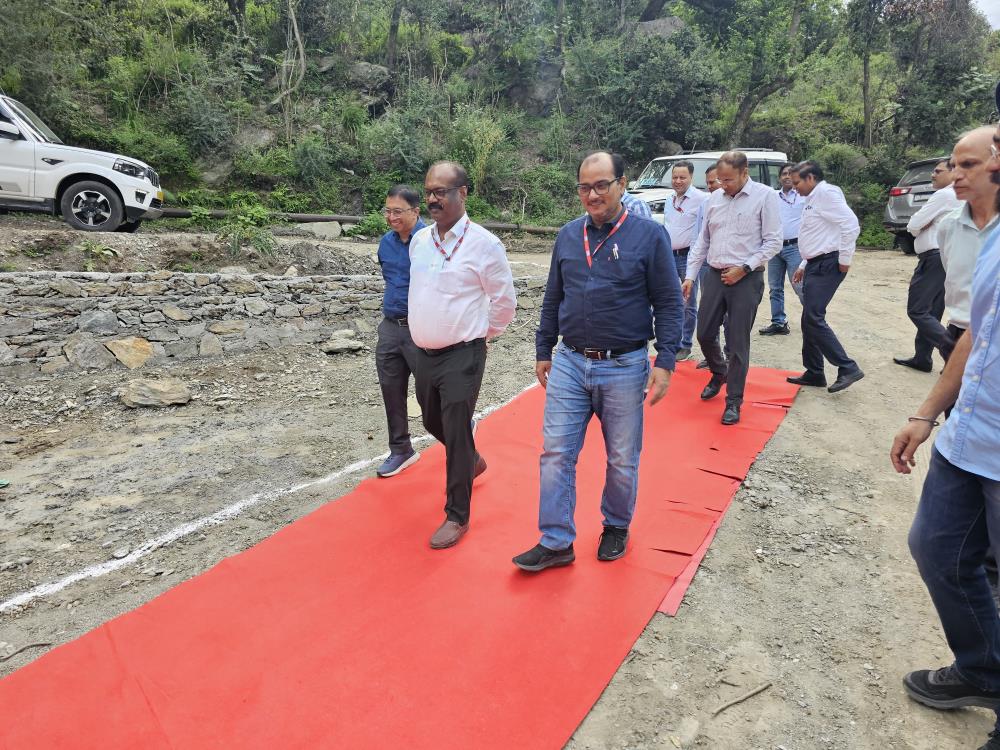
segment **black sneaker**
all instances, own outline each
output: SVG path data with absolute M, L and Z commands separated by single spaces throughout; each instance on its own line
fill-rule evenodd
M 953 709 L 974 706 L 1000 711 L 1000 692 L 986 691 L 970 684 L 961 678 L 953 664 L 936 670 L 918 670 L 907 674 L 903 679 L 904 689 L 913 700 L 930 707 L 940 709 Z
M 759 334 L 764 336 L 783 335 L 790 335 L 790 329 L 787 323 L 782 324 L 772 323 L 764 328 L 759 329 Z
M 994 730 L 990 732 L 988 741 L 977 750 L 1000 750 L 1000 730 Z
M 549 567 L 564 566 L 573 563 L 575 559 L 575 555 L 572 544 L 568 548 L 561 550 L 552 550 L 539 544 L 533 548 L 513 558 L 513 563 L 522 570 L 533 572 L 537 572 Z
M 605 561 L 615 560 L 623 556 L 626 552 L 629 535 L 628 528 L 605 526 L 601 536 L 597 556 L 598 560 Z

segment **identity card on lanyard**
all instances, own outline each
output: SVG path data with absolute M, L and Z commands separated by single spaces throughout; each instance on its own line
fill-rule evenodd
M 587 232 L 586 221 L 584 223 L 583 232 L 585 256 L 589 267 L 592 267 L 592 259 L 606 242 L 616 233 L 628 217 L 630 212 L 626 209 L 607 237 L 598 244 L 592 253 L 590 249 L 589 237 Z
M 468 232 L 471 220 L 467 218 L 463 233 L 452 250 L 451 254 L 447 253 L 435 233 L 436 231 L 436 225 L 431 232 L 432 239 L 437 249 L 441 254 L 445 260 L 450 262 L 451 258 L 455 255 L 461 246 Z

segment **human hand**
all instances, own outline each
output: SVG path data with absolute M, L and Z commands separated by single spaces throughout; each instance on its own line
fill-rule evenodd
M 932 423 L 921 420 L 911 420 L 895 436 L 890 452 L 890 459 L 894 468 L 898 473 L 911 474 L 911 467 L 915 465 L 914 455 L 918 447 L 929 438 L 933 427 Z
M 548 378 L 552 365 L 552 361 L 537 361 L 535 370 L 537 379 L 544 389 L 547 385 Z
M 799 284 L 803 282 L 804 276 L 804 269 L 798 267 L 793 273 L 792 282 L 795 284 Z
M 645 394 L 653 394 L 649 402 L 651 406 L 656 404 L 665 396 L 669 386 L 671 378 L 671 371 L 658 367 L 654 367 L 651 371 L 644 390 Z
M 839 264 L 839 271 L 844 274 L 849 273 L 847 272 L 851 269 L 849 265 Z
M 685 302 L 689 299 L 693 285 L 693 280 L 684 280 L 681 286 L 681 290 L 683 298 Z
M 733 285 L 742 279 L 747 274 L 743 268 L 739 266 L 735 266 L 729 268 L 722 272 L 721 277 L 722 280 L 725 285 Z

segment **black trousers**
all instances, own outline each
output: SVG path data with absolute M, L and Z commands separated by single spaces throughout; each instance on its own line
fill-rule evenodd
M 752 272 L 733 285 L 723 284 L 719 270 L 710 267 L 702 281 L 702 292 L 697 321 L 697 339 L 714 377 L 726 378 L 726 404 L 742 405 L 749 360 L 751 334 L 759 305 L 762 299 L 765 284 L 762 269 Z M 719 342 L 719 333 L 725 321 L 728 362 Z
M 914 344 L 914 361 L 927 366 L 932 366 L 932 355 L 935 348 L 950 351 L 948 334 L 941 322 L 945 307 L 945 295 L 944 291 L 945 273 L 938 249 L 932 249 L 920 254 L 909 285 L 907 301 L 907 314 L 917 329 Z
M 416 394 L 423 413 L 423 423 L 426 430 L 446 447 L 446 501 L 444 509 L 448 519 L 463 525 L 469 522 L 473 476 L 478 457 L 472 432 L 472 421 L 485 367 L 486 355 L 485 339 L 478 339 L 470 344 L 441 354 L 431 355 L 417 347 Z
M 417 348 L 413 342 L 408 327 L 383 318 L 378 328 L 378 338 L 376 348 L 376 368 L 386 413 L 388 429 L 390 451 L 394 454 L 409 454 L 412 450 L 408 425 L 407 398 L 410 375 L 416 372 L 417 360 Z
M 803 309 L 801 321 L 802 337 L 802 359 L 806 373 L 819 377 L 825 377 L 824 358 L 838 368 L 838 376 L 859 370 L 857 363 L 847 355 L 834 332 L 825 319 L 827 308 L 833 297 L 846 275 L 839 270 L 839 261 L 836 252 L 808 261 L 803 282 Z
M 966 328 L 962 328 L 953 324 L 949 323 L 946 329 L 946 334 L 942 345 L 939 347 L 943 358 L 947 362 L 955 346 L 966 330 Z

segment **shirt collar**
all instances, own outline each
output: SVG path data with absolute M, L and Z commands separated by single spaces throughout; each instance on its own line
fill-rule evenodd
M 627 208 L 623 202 L 622 209 L 608 222 L 599 226 L 594 223 L 592 218 L 588 212 L 586 215 L 586 225 L 596 229 L 600 229 L 606 226 L 614 226 Z
M 978 228 L 973 220 L 971 213 L 971 208 L 970 204 L 966 202 L 961 211 L 958 217 L 958 223 L 962 224 L 979 233 L 985 233 L 992 229 L 1000 218 L 1000 214 L 995 214 L 993 218 L 981 229 Z
M 777 192 L 783 195 L 788 196 L 792 196 L 793 200 L 799 196 L 798 191 L 793 187 L 786 193 L 781 187 L 777 188 Z
M 403 244 L 408 244 L 413 238 L 418 231 L 426 226 L 420 217 L 418 217 L 417 221 L 411 231 L 408 240 L 404 243 L 398 232 L 394 230 L 390 231 L 396 240 Z
M 751 190 L 754 183 L 753 179 L 748 177 L 747 181 L 737 194 L 738 195 L 740 194 L 749 195 Z
M 469 218 L 466 212 L 463 214 L 451 229 L 446 232 L 444 237 L 441 237 L 440 232 L 435 223 L 435 231 L 438 235 L 439 239 L 443 241 L 450 235 L 457 239 L 464 237 L 469 224 Z

